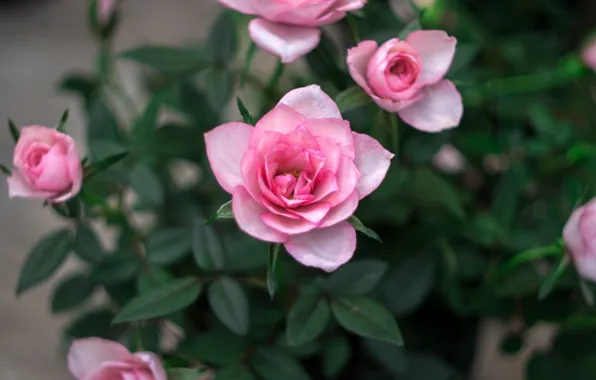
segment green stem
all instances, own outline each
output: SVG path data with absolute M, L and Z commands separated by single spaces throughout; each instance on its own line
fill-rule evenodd
M 356 43 L 360 43 L 361 39 L 360 38 L 356 21 L 355 17 L 351 14 L 347 14 L 347 22 L 351 33 L 353 38 Z
M 521 94 L 546 90 L 552 88 L 564 85 L 583 76 L 587 71 L 580 58 L 574 54 L 564 59 L 553 69 L 532 74 L 520 75 L 507 78 L 501 78 L 488 81 L 483 84 L 473 87 L 470 91 L 464 92 L 464 99 L 467 104 L 475 105 L 480 103 L 487 98 L 497 96 Z
M 399 123 L 398 119 L 397 114 L 388 112 L 387 115 L 388 116 L 391 128 L 390 132 L 392 144 L 393 153 L 397 156 L 399 153 L 399 146 L 400 142 L 399 135 L 399 127 L 398 123 Z

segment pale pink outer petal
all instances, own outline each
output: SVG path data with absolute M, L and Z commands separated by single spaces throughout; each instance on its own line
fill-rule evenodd
M 232 207 L 235 220 L 242 231 L 258 239 L 269 242 L 284 243 L 287 239 L 288 235 L 275 230 L 264 224 L 261 218 L 261 214 L 268 211 L 252 198 L 244 186 L 237 186 L 233 193 Z
M 337 0 L 335 7 L 337 11 L 348 12 L 360 9 L 366 5 L 367 1 L 368 0 Z
M 356 151 L 356 158 L 354 162 L 360 173 L 360 178 L 356 186 L 360 199 L 364 198 L 375 190 L 381 183 L 385 177 L 394 154 L 385 149 L 378 141 L 367 135 L 353 132 Z
M 151 371 L 153 375 L 153 380 L 167 380 L 167 376 L 163 366 L 159 358 L 154 354 L 150 352 L 140 352 L 133 355 L 139 358 L 148 366 Z
M 319 226 L 320 228 L 324 227 L 328 227 L 336 224 L 349 218 L 354 213 L 357 208 L 359 201 L 359 193 L 355 190 L 345 201 L 330 210 L 325 217 L 321 222 Z
M 584 230 L 580 227 L 580 223 L 588 205 L 594 205 L 596 201 L 593 199 L 587 204 L 578 208 L 573 212 L 563 228 L 563 237 L 567 250 L 571 255 L 578 271 L 582 276 L 596 282 L 596 252 L 588 247 L 588 242 L 582 234 L 582 232 L 590 232 Z
M 406 42 L 410 43 L 418 52 L 422 65 L 422 70 L 417 81 L 426 84 L 432 84 L 441 80 L 447 72 L 454 57 L 457 41 L 454 37 L 448 36 L 446 32 L 438 30 L 420 30 L 410 33 L 406 38 Z
M 331 208 L 331 206 L 329 203 L 321 202 L 318 202 L 305 206 L 300 207 L 292 210 L 295 214 L 300 216 L 308 221 L 312 223 L 318 224 L 327 214 Z
M 70 141 L 69 142 L 67 154 L 66 156 L 67 168 L 71 182 L 71 186 L 69 190 L 64 193 L 59 195 L 56 197 L 49 200 L 52 203 L 56 203 L 63 202 L 72 198 L 78 194 L 82 187 L 83 181 L 83 170 L 81 161 L 75 142 L 69 137 Z
M 355 190 L 361 175 L 354 161 L 346 156 L 342 155 L 340 160 L 340 164 L 336 176 L 338 190 L 323 198 L 323 201 L 330 203 L 332 207 L 334 207 L 345 201 L 352 193 Z
M 423 88 L 424 97 L 398 112 L 400 117 L 408 124 L 421 131 L 433 133 L 456 127 L 459 125 L 463 112 L 463 105 L 461 96 L 453 83 L 447 80 L 444 80 L 434 85 Z
M 336 103 L 326 93 L 321 90 L 320 86 L 316 85 L 312 85 L 296 89 L 289 92 L 280 100 L 279 104 L 284 104 L 289 107 L 305 116 L 307 119 L 320 118 L 336 118 L 341 119 L 342 117 Z
M 32 143 L 39 142 L 46 144 L 50 148 L 54 143 L 55 137 L 61 134 L 54 129 L 38 125 L 34 125 L 32 126 L 27 126 L 20 129 L 20 136 L 14 149 L 13 160 L 13 165 L 21 170 L 28 148 Z
M 368 64 L 371 59 L 374 55 L 378 48 L 377 42 L 370 40 L 360 42 L 356 47 L 348 49 L 346 61 L 350 74 L 355 82 L 370 95 L 375 95 L 367 82 L 366 75 Z
M 52 192 L 43 191 L 36 189 L 26 181 L 20 173 L 16 171 L 13 171 L 12 175 L 7 178 L 8 188 L 8 192 L 9 198 L 21 197 L 28 198 L 35 198 L 46 199 L 56 195 L 56 193 Z
M 395 113 L 400 111 L 412 104 L 423 97 L 424 93 L 423 91 L 419 91 L 416 95 L 414 95 L 411 99 L 398 101 L 394 101 L 390 99 L 382 99 L 375 95 L 371 96 L 374 102 L 381 108 L 389 112 L 393 112 Z
M 585 65 L 589 68 L 595 71 L 596 71 L 596 37 L 593 37 L 591 41 L 586 46 L 582 51 L 581 57 Z
M 144 369 L 142 363 L 137 363 L 131 355 L 130 360 L 124 361 L 108 361 L 104 362 L 94 371 L 81 380 L 112 380 L 116 379 L 121 380 L 152 380 L 144 375 L 148 371 Z
M 241 160 L 248 147 L 250 138 L 255 128 L 247 124 L 238 122 L 231 122 L 217 127 L 213 129 L 205 134 L 205 139 L 207 154 L 212 170 L 219 184 L 229 193 L 233 193 L 236 186 L 243 184 L 241 169 Z
M 289 107 L 284 104 L 279 104 L 266 114 L 256 123 L 253 134 L 250 139 L 250 147 L 255 149 L 259 147 L 265 131 L 271 131 L 280 133 L 284 135 L 292 131 L 307 120 L 305 116 Z
M 41 169 L 41 175 L 35 181 L 35 186 L 46 191 L 59 192 L 65 191 L 70 188 L 71 183 L 66 156 L 63 151 L 61 146 L 55 145 L 44 155 L 39 165 Z
M 261 219 L 264 224 L 276 231 L 286 234 L 291 235 L 304 233 L 312 230 L 316 228 L 317 224 L 312 223 L 304 219 L 292 219 L 269 212 L 265 212 L 261 214 Z
M 227 7 L 235 10 L 242 13 L 249 15 L 257 14 L 257 10 L 253 7 L 252 0 L 220 0 L 218 1 Z
M 107 362 L 118 362 L 132 359 L 131 353 L 122 345 L 116 342 L 97 338 L 87 338 L 73 341 L 68 353 L 68 367 L 73 376 L 80 380 L 90 375 L 96 370 L 101 367 L 102 363 Z
M 306 27 L 283 24 L 268 21 L 264 19 L 253 19 L 249 25 L 249 33 L 251 38 L 258 46 L 274 55 L 278 56 L 283 63 L 290 63 L 310 52 L 319 44 L 321 36 L 321 32 L 319 28 L 315 27 Z
M 290 236 L 288 240 L 284 245 L 286 249 L 297 261 L 306 266 L 319 268 L 330 273 L 351 259 L 354 253 L 356 246 L 356 234 L 354 229 L 348 222 L 341 222 L 332 226 L 324 228 L 319 228 L 302 234 Z
M 354 145 L 354 139 L 352 135 L 349 121 L 335 118 L 328 118 L 324 119 L 309 119 L 300 126 L 307 128 L 314 136 L 321 137 L 327 137 L 334 140 L 339 144 L 342 154 L 353 159 L 355 154 Z

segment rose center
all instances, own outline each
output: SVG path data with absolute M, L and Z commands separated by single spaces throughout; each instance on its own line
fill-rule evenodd
M 418 74 L 418 70 L 415 62 L 414 62 L 408 57 L 399 57 L 389 69 L 389 74 L 394 77 L 398 80 L 399 87 L 403 87 L 411 85 L 417 78 Z
M 27 165 L 31 168 L 35 168 L 39 166 L 43 158 L 48 151 L 48 149 L 46 149 L 38 148 L 33 150 L 28 154 L 27 159 Z

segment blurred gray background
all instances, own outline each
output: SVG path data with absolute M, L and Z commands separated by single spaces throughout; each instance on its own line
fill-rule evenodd
M 75 69 L 88 69 L 92 66 L 96 47 L 86 27 L 87 0 L 30 0 L 22 2 L 13 0 L 18 6 L 13 9 L 0 8 L 0 162 L 10 164 L 13 144 L 4 122 L 9 116 L 20 126 L 34 124 L 54 125 L 66 107 L 70 109 L 70 119 L 66 129 L 76 138 L 82 138 L 82 120 L 78 105 L 72 98 L 56 94 L 56 82 L 65 72 Z M 49 312 L 50 283 L 35 289 L 17 299 L 14 292 L 19 270 L 28 249 L 46 232 L 61 224 L 50 211 L 41 207 L 41 202 L 32 200 L 8 200 L 6 184 L 2 179 L 0 183 L 0 239 L 2 246 L 0 257 L 0 380 L 52 380 L 69 379 L 60 345 L 60 329 L 69 316 L 54 317 Z M 127 48 L 139 43 L 173 43 L 204 38 L 219 7 L 216 0 L 126 0 L 123 9 L 123 23 L 118 32 L 116 49 Z M 487 321 L 483 329 L 475 377 L 479 380 L 522 379 L 523 368 L 519 358 L 503 358 L 496 355 L 500 338 L 509 327 L 493 321 Z M 549 327 L 541 328 L 531 338 L 522 356 L 534 347 L 548 345 Z M 122 66 L 124 75 L 131 88 L 135 78 L 134 67 Z M 77 263 L 69 262 L 58 277 L 68 272 Z

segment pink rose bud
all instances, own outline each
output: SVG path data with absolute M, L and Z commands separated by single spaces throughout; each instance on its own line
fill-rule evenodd
M 585 65 L 592 70 L 596 71 L 596 37 L 592 37 L 584 48 L 582 52 L 582 59 Z
M 118 4 L 118 0 L 98 0 L 97 6 L 98 20 L 100 24 L 104 25 L 108 23 L 116 9 Z
M 360 9 L 366 4 L 367 0 L 219 0 L 223 5 L 245 14 L 259 16 L 249 24 L 249 33 L 253 41 L 261 48 L 279 57 L 283 63 L 289 63 L 313 50 L 320 42 L 320 26 L 333 23 L 344 17 L 347 12 Z
M 356 247 L 355 229 L 346 220 L 355 212 L 359 201 L 378 187 L 387 173 L 393 154 L 383 148 L 379 142 L 369 136 L 351 131 L 350 123 L 343 119 L 335 102 L 316 85 L 292 90 L 254 126 L 238 122 L 226 123 L 205 134 L 208 159 L 218 182 L 232 197 L 232 205 L 235 221 L 244 232 L 260 240 L 282 244 L 295 259 L 304 265 L 332 271 L 351 259 Z
M 563 231 L 563 236 L 567 250 L 571 255 L 579 274 L 583 277 L 596 282 L 596 198 L 593 198 L 591 201 L 575 210 L 565 225 Z
M 352 77 L 360 87 L 364 89 L 380 107 L 390 112 L 397 112 L 405 122 L 422 131 L 429 132 L 437 132 L 457 126 L 461 120 L 463 109 L 461 96 L 452 82 L 443 78 L 450 66 L 455 53 L 456 39 L 448 36 L 444 31 L 421 30 L 410 33 L 405 40 L 393 39 L 386 42 L 379 48 L 375 41 L 364 41 L 348 51 L 347 62 Z
M 68 366 L 71 373 L 77 380 L 114 380 L 118 379 L 135 380 L 168 380 L 165 371 L 160 361 L 153 353 L 141 352 L 132 354 L 122 345 L 116 342 L 97 338 L 88 338 L 73 341 L 68 354 Z
M 453 173 L 453 174 L 461 172 L 465 166 L 465 159 L 461 153 L 454 147 L 450 144 L 444 144 L 440 149 L 433 157 L 431 160 L 434 166 L 446 173 Z
M 42 126 L 29 126 L 21 129 L 20 137 L 14 149 L 13 164 L 15 169 L 8 179 L 9 197 L 43 198 L 55 203 L 65 201 L 75 196 L 81 189 L 83 175 L 81 162 L 75 142 L 71 137 L 54 129 Z

